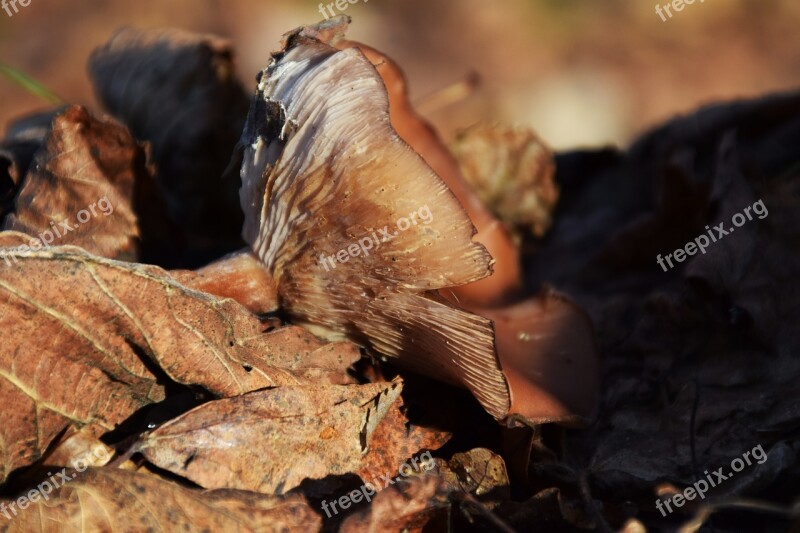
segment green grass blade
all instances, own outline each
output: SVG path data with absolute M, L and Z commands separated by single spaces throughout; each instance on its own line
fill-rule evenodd
M 11 81 L 17 84 L 30 93 L 52 104 L 62 104 L 63 100 L 43 85 L 26 74 L 21 71 L 3 63 L 0 63 L 0 73 Z

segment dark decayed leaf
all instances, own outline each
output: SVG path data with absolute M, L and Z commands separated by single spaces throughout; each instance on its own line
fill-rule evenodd
M 214 36 L 193 34 L 177 30 L 138 30 L 127 28 L 115 34 L 110 41 L 93 52 L 89 65 L 90 74 L 99 99 L 110 112 L 128 126 L 137 138 L 151 142 L 158 181 L 162 187 L 171 216 L 185 233 L 192 248 L 207 250 L 193 261 L 213 259 L 219 251 L 232 251 L 242 246 L 240 234 L 243 219 L 238 200 L 239 179 L 234 175 L 223 180 L 222 175 L 228 164 L 242 129 L 249 102 L 247 93 L 236 78 L 232 49 L 229 41 Z M 177 263 L 186 264 L 186 256 L 172 259 Z

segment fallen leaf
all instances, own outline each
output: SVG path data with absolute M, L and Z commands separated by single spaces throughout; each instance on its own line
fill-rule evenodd
M 402 398 L 393 404 L 372 437 L 369 453 L 365 456 L 357 473 L 363 480 L 370 481 L 377 479 L 380 475 L 389 474 L 395 475 L 404 463 L 409 464 L 407 460 L 413 457 L 418 458 L 421 451 L 426 450 L 436 450 L 448 442 L 453 434 L 449 432 L 426 427 L 411 423 L 403 413 Z
M 97 120 L 82 107 L 72 106 L 56 116 L 42 146 L 38 151 L 16 199 L 14 214 L 8 215 L 4 229 L 22 232 L 36 238 L 30 244 L 33 249 L 51 245 L 75 245 L 97 255 L 124 260 L 135 260 L 139 254 L 138 248 L 141 235 L 133 205 L 152 177 L 147 167 L 144 148 L 135 141 L 124 127 L 109 119 Z
M 525 128 L 504 127 L 499 125 L 478 125 L 459 133 L 451 147 L 464 177 L 484 204 L 520 238 L 521 230 L 541 238 L 550 227 L 552 214 L 558 199 L 558 188 L 554 181 L 555 165 L 552 153 L 533 131 Z
M 7 501 L 3 513 L 12 519 L 3 531 L 26 533 L 36 532 L 55 533 L 66 531 L 236 531 L 242 532 L 318 531 L 322 520 L 308 505 L 302 496 L 296 495 L 277 497 L 236 490 L 203 491 L 185 488 L 149 475 L 115 469 L 89 468 L 48 496 L 46 501 L 39 499 L 13 516 Z
M 448 508 L 450 504 L 447 499 L 448 491 L 442 484 L 441 478 L 433 475 L 423 475 L 398 482 L 377 493 L 368 507 L 346 518 L 339 529 L 340 533 L 375 533 L 389 531 L 420 531 L 437 514 Z
M 163 425 L 146 436 L 136 449 L 155 465 L 187 478 L 206 488 L 238 488 L 280 495 L 294 488 L 307 478 L 320 479 L 330 475 L 339 475 L 357 470 L 370 448 L 373 432 L 402 391 L 402 382 L 342 386 L 335 385 L 280 387 L 207 403 Z
M 470 493 L 476 496 L 488 496 L 493 500 L 507 500 L 510 496 L 510 484 L 504 460 L 501 456 L 485 448 L 476 448 L 463 453 L 456 453 L 448 462 L 438 465 L 438 470 L 444 481 L 452 490 Z
M 303 383 L 302 363 L 291 349 L 283 348 L 270 351 L 272 333 L 262 334 L 260 322 L 237 303 L 184 288 L 157 267 L 124 263 L 96 257 L 74 247 L 60 247 L 38 252 L 17 252 L 11 245 L 27 241 L 22 234 L 7 232 L 0 234 L 0 249 L 6 264 L 0 263 L 0 330 L 7 332 L 0 352 L 0 397 L 5 404 L 15 406 L 0 429 L 0 435 L 7 446 L 0 449 L 0 479 L 5 479 L 11 471 L 38 459 L 56 435 L 69 426 L 92 426 L 94 435 L 110 430 L 144 405 L 164 399 L 163 383 L 170 381 L 199 386 L 218 396 L 231 396 L 270 386 Z M 298 370 L 278 368 L 282 363 Z M 321 372 L 314 368 L 310 372 L 316 376 Z M 279 332 L 277 338 L 285 338 L 286 333 Z
M 277 288 L 274 281 L 262 263 L 248 250 L 225 257 L 197 270 L 182 270 L 170 271 L 171 275 L 180 282 L 188 287 L 219 296 L 228 297 L 234 299 L 255 314 L 264 314 L 276 311 L 279 307 Z

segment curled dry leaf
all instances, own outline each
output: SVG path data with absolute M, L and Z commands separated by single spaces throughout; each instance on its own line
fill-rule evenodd
M 507 386 L 496 361 L 490 321 L 452 307 L 429 291 L 467 283 L 488 276 L 490 259 L 484 247 L 471 241 L 475 229 L 453 194 L 424 161 L 400 139 L 391 127 L 386 93 L 382 81 L 369 61 L 356 49 L 339 50 L 313 37 L 322 31 L 332 34 L 344 31 L 344 19 L 339 18 L 315 28 L 302 28 L 286 36 L 284 48 L 261 74 L 241 143 L 244 148 L 241 200 L 245 216 L 244 237 L 276 281 L 281 304 L 296 322 L 314 327 L 316 332 L 331 338 L 346 336 L 408 367 L 469 388 L 489 412 L 499 418 L 506 414 L 509 403 Z M 362 241 L 364 253 L 346 264 L 327 264 L 328 259 L 358 245 Z M 399 218 L 416 216 L 404 229 L 397 225 Z M 392 234 L 376 243 L 380 227 Z
M 54 449 L 44 458 L 43 463 L 50 465 L 72 465 L 78 458 L 87 466 L 100 467 L 106 465 L 114 455 L 115 450 L 108 446 L 85 430 L 73 431 L 67 438 L 62 439 Z
M 438 466 L 438 470 L 444 481 L 452 490 L 470 493 L 479 496 L 489 495 L 493 499 L 508 499 L 510 495 L 510 483 L 503 458 L 486 448 L 476 448 L 467 452 L 454 454 L 448 462 Z
M 29 243 L 34 250 L 54 242 L 79 246 L 94 254 L 122 260 L 135 260 L 138 256 L 138 242 L 141 235 L 133 205 L 152 179 L 143 147 L 135 141 L 124 127 L 109 119 L 99 120 L 91 116 L 85 108 L 74 105 L 56 116 L 40 150 L 36 153 L 32 166 L 15 201 L 15 212 L 8 216 L 4 226 L 6 230 L 20 231 L 36 238 Z
M 457 159 L 463 175 L 486 206 L 514 232 L 527 231 L 538 237 L 542 237 L 550 226 L 552 213 L 558 199 L 558 188 L 554 181 L 555 167 L 553 156 L 547 146 L 530 129 L 505 127 L 497 125 L 480 125 L 468 129 L 460 133 L 452 145 L 453 154 Z
M 47 501 L 39 500 L 20 512 L 7 526 L 7 533 L 25 532 L 56 533 L 66 531 L 218 531 L 230 532 L 317 531 L 321 525 L 321 519 L 300 495 L 278 497 L 237 490 L 202 491 L 186 488 L 150 475 L 115 469 L 102 469 L 90 468 L 52 493 Z
M 94 51 L 89 63 L 89 71 L 99 99 L 108 110 L 127 124 L 137 138 L 149 141 L 152 145 L 158 180 L 163 188 L 169 210 L 175 222 L 188 233 L 193 244 L 202 245 L 220 244 L 241 246 L 239 236 L 242 220 L 237 200 L 237 179 L 219 179 L 228 164 L 246 116 L 248 103 L 247 93 L 236 78 L 232 47 L 228 40 L 208 35 L 197 35 L 177 30 L 138 30 L 126 27 L 114 35 L 106 45 Z
M 394 403 L 373 435 L 369 452 L 364 458 L 357 473 L 363 480 L 375 480 L 381 475 L 398 472 L 399 467 L 410 458 L 419 456 L 420 452 L 424 450 L 436 450 L 450 440 L 451 433 L 410 423 L 403 413 L 402 398 Z
M 359 352 L 352 347 L 320 353 L 307 369 L 301 354 L 284 344 L 289 333 L 281 330 L 263 335 L 259 320 L 231 300 L 220 299 L 182 287 L 159 268 L 125 263 L 95 257 L 73 246 L 15 255 L 13 246 L 27 240 L 22 234 L 8 232 L 0 234 L 0 249 L 7 253 L 0 284 L 0 330 L 6 332 L 0 354 L 0 397 L 5 404 L 15 406 L 0 428 L 0 435 L 7 446 L 0 449 L 0 479 L 5 479 L 12 470 L 37 460 L 55 436 L 71 425 L 78 427 L 90 426 L 94 435 L 111 430 L 142 406 L 163 399 L 162 383 L 168 378 L 180 383 L 199 386 L 218 396 L 234 396 L 264 387 L 302 383 L 305 375 L 318 379 L 331 373 L 338 381 L 343 370 L 330 370 L 339 363 L 349 365 Z M 274 349 L 274 339 L 282 345 Z
M 280 387 L 207 403 L 165 424 L 148 435 L 136 448 L 153 464 L 185 477 L 206 488 L 239 488 L 279 495 L 296 487 L 306 478 L 320 479 L 330 475 L 345 474 L 357 470 L 370 448 L 373 433 L 402 390 L 402 382 L 344 386 L 335 385 Z
M 448 496 L 449 491 L 438 476 L 424 475 L 407 479 L 390 486 L 376 494 L 369 506 L 345 519 L 339 530 L 342 533 L 374 533 L 390 531 L 420 531 L 438 513 L 449 507 Z
M 42 144 L 45 136 L 49 130 L 55 111 L 48 111 L 23 117 L 9 124 L 4 138 L 0 143 L 0 224 L 3 224 L 5 215 L 13 210 L 13 201 L 19 186 L 27 172 L 35 153 Z

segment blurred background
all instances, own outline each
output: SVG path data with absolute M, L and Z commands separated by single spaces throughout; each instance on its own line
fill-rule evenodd
M 532 126 L 556 149 L 614 144 L 624 146 L 640 132 L 676 114 L 687 112 L 705 103 L 800 87 L 800 3 L 795 0 L 698 0 L 665 22 L 655 12 L 657 0 L 360 0 L 343 12 L 354 19 L 349 36 L 385 51 L 403 66 L 410 80 L 412 97 L 448 139 L 459 129 L 484 120 Z M 90 50 L 104 43 L 119 26 L 130 25 L 144 28 L 170 26 L 228 36 L 236 45 L 239 74 L 249 87 L 287 30 L 320 20 L 319 1 L 303 0 L 81 0 L 34 0 L 12 17 L 0 10 L 0 61 L 34 77 L 66 101 L 87 104 L 97 109 L 85 70 Z M 48 105 L 0 76 L 0 124 L 4 129 L 10 119 Z M 464 98 L 442 100 L 437 93 L 461 81 L 478 77 L 480 83 Z

